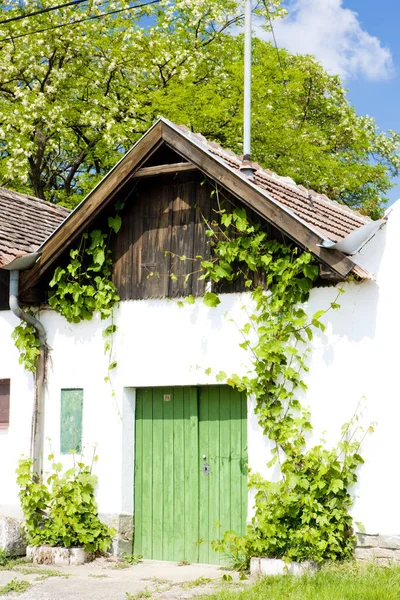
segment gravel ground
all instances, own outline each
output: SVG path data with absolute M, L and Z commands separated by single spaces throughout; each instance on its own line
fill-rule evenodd
M 238 574 L 220 569 L 218 566 L 197 564 L 180 566 L 175 563 L 144 560 L 136 565 L 129 566 L 113 558 L 99 558 L 92 562 L 78 567 L 59 567 L 27 564 L 17 565 L 10 570 L 0 570 L 0 600 L 10 600 L 17 597 L 23 600 L 143 600 L 149 598 L 153 599 L 182 600 L 205 594 L 211 594 L 222 586 L 238 587 Z M 3 589 L 13 580 L 29 582 L 30 587 L 22 592 L 9 592 Z M 225 573 L 234 580 L 228 583 L 222 579 Z M 241 586 L 247 582 L 240 582 Z

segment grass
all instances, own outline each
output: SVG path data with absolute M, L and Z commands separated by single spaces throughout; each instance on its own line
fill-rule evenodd
M 12 568 L 12 570 L 22 574 L 27 575 L 36 574 L 46 578 L 56 577 L 69 578 L 70 574 L 53 569 L 43 567 L 43 568 L 34 565 L 30 566 L 26 565 L 22 566 L 17 565 Z
M 289 575 L 266 577 L 252 586 L 240 591 L 233 591 L 228 587 L 210 596 L 202 596 L 210 600 L 400 600 L 400 567 L 377 567 L 372 565 L 365 567 L 354 564 L 324 567 L 317 574 L 294 577 Z
M 146 589 L 136 594 L 131 594 L 127 592 L 126 593 L 126 599 L 129 600 L 144 600 L 152 597 L 152 593 L 146 588 Z
M 123 562 L 118 562 L 116 563 L 110 567 L 110 568 L 114 570 L 125 569 L 129 568 L 131 565 L 127 563 Z
M 18 580 L 14 579 L 6 585 L 1 587 L 0 588 L 0 596 L 14 592 L 17 593 L 22 593 L 31 587 L 31 585 L 29 582 L 22 580 Z
M 31 564 L 31 560 L 24 558 L 8 558 L 5 560 L 0 560 L 0 571 L 11 570 L 12 570 L 17 566 L 22 565 Z
M 88 577 L 95 578 L 108 578 L 109 576 L 105 574 L 89 574 Z

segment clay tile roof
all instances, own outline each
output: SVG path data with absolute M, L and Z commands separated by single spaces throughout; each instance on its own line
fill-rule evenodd
M 69 209 L 49 203 L 40 199 L 2 188 L 0 188 L 0 268 L 11 262 L 14 258 L 36 251 L 47 238 L 64 220 L 71 213 Z
M 253 182 L 275 200 L 289 209 L 299 217 L 309 224 L 324 237 L 336 242 L 346 237 L 349 233 L 371 221 L 371 219 L 346 206 L 331 200 L 325 195 L 307 189 L 301 185 L 297 185 L 290 177 L 282 177 L 267 169 L 263 169 L 256 163 L 252 163 L 252 167 L 255 169 Z M 178 126 L 186 135 L 205 147 L 211 153 L 222 159 L 231 167 L 239 170 L 242 165 L 242 157 L 235 155 L 232 151 L 224 149 L 215 142 L 208 142 L 201 134 L 190 132 L 185 126 Z

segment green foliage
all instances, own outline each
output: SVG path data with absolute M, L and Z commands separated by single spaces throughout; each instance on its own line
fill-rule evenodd
M 0 92 L 0 184 L 72 207 L 101 180 L 104 175 L 161 114 L 242 154 L 243 58 L 243 38 L 235 34 L 244 17 L 235 0 L 171 0 L 117 13 L 112 16 L 73 24 L 83 14 L 96 14 L 127 7 L 130 0 L 111 0 L 107 5 L 95 3 L 71 6 L 32 18 L 1 25 L 3 50 L 0 56 L 0 69 L 3 74 Z M 254 38 L 253 77 L 255 82 L 252 99 L 253 127 L 252 154 L 262 165 L 346 204 L 358 206 L 376 217 L 380 208 L 380 200 L 391 186 L 390 178 L 399 172 L 398 133 L 380 131 L 373 119 L 357 115 L 347 100 L 340 79 L 327 73 L 313 58 L 280 51 L 280 62 L 273 44 Z M 35 1 L 2 0 L 0 16 L 12 17 L 37 6 Z M 271 0 L 267 3 L 274 18 L 283 14 L 280 0 Z M 268 25 L 261 2 L 258 6 L 258 25 Z M 43 32 L 18 38 L 33 29 L 38 21 Z M 44 6 L 56 4 L 58 0 L 45 0 Z
M 114 306 L 119 302 L 119 297 L 115 286 L 111 280 L 112 268 L 112 262 L 111 251 L 108 246 L 109 234 L 98 230 L 93 230 L 92 232 L 83 234 L 80 246 L 70 251 L 70 262 L 66 267 L 58 266 L 49 284 L 52 290 L 49 296 L 49 305 L 62 315 L 70 322 L 78 323 L 82 320 L 90 320 L 93 316 L 94 312 L 98 311 L 102 319 L 110 318 Z
M 339 309 L 336 299 L 326 310 L 319 310 L 310 319 L 304 307 L 319 270 L 311 254 L 299 251 L 294 245 L 269 239 L 260 226 L 249 222 L 244 209 L 236 208 L 228 214 L 223 207 L 220 212 L 221 224 L 219 232 L 214 221 L 212 230 L 213 259 L 202 262 L 204 277 L 216 283 L 222 280 L 231 282 L 240 277 L 251 292 L 255 310 L 241 330 L 244 341 L 239 345 L 252 355 L 253 372 L 243 377 L 222 372 L 216 375 L 217 381 L 224 381 L 255 397 L 258 422 L 273 445 L 272 457 L 267 466 L 278 465 L 281 476 L 278 482 L 267 481 L 258 474 L 251 475 L 250 484 L 255 490 L 255 514 L 244 539 L 228 531 L 222 540 L 213 542 L 214 549 L 227 553 L 236 568 L 246 568 L 250 556 L 282 557 L 286 560 L 342 560 L 351 558 L 355 542 L 349 510 L 353 503 L 348 489 L 357 481 L 356 469 L 363 461 L 359 453 L 361 429 L 357 426 L 357 415 L 343 427 L 341 441 L 329 451 L 321 445 L 307 447 L 307 434 L 313 430 L 309 413 L 301 404 L 298 395 L 308 390 L 302 376 L 308 369 L 306 359 L 314 331 L 326 329 L 322 319 L 328 311 Z
M 20 354 L 19 359 L 20 365 L 21 363 L 28 372 L 36 372 L 37 363 L 40 353 L 40 343 L 35 328 L 24 321 L 21 321 L 19 325 L 17 325 L 11 335 Z
M 32 460 L 23 458 L 19 462 L 17 470 L 17 482 L 20 488 L 19 496 L 25 519 L 25 530 L 28 542 L 32 546 L 46 544 L 51 546 L 74 547 L 83 547 L 87 552 L 108 551 L 114 531 L 99 521 L 97 505 L 94 494 L 97 478 L 91 472 L 90 467 L 81 462 L 61 475 L 62 465 L 58 463 L 53 463 L 53 471 L 46 481 L 38 480 L 32 469 L 33 465 Z
M 9 558 L 6 552 L 6 551 L 1 548 L 0 549 L 0 566 L 2 567 L 6 566 L 9 561 Z
M 132 565 L 136 565 L 142 562 L 143 556 L 139 554 L 137 555 L 125 553 L 124 552 L 123 559 L 126 564 Z
M 32 584 L 24 580 L 20 580 L 14 579 L 4 586 L 0 587 L 0 596 L 5 595 L 11 593 L 22 593 L 31 587 Z
M 247 585 L 241 589 L 233 589 L 228 585 L 211 595 L 207 596 L 207 600 L 382 600 L 398 600 L 400 585 L 400 568 L 396 566 L 384 568 L 373 565 L 358 565 L 354 563 L 349 564 L 331 565 L 324 566 L 314 574 L 293 577 L 289 575 L 273 576 L 267 576 L 250 585 Z

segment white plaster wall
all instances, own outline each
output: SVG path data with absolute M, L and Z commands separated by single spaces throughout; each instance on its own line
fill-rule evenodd
M 47 388 L 46 423 L 47 449 L 59 452 L 60 388 L 84 387 L 83 438 L 88 458 L 96 445 L 99 458 L 94 470 L 99 477 L 98 501 L 101 513 L 130 513 L 132 509 L 133 452 L 135 388 L 143 386 L 200 385 L 215 383 L 215 377 L 204 374 L 207 367 L 232 373 L 244 373 L 248 367 L 246 352 L 238 347 L 242 339 L 237 327 L 248 320 L 242 307 L 250 302 L 248 295 L 221 295 L 221 304 L 215 309 L 207 308 L 199 298 L 194 305 L 179 307 L 176 300 L 150 300 L 122 302 L 114 317 L 119 331 L 115 336 L 115 354 L 119 365 L 112 374 L 116 400 L 111 399 L 110 388 L 102 381 L 107 371 L 107 360 L 103 352 L 102 330 L 108 324 L 96 318 L 89 322 L 72 325 L 50 310 L 42 312 L 42 319 L 48 333 L 51 355 Z M 359 260 L 376 275 L 377 282 L 344 283 L 345 294 L 340 297 L 341 310 L 329 312 L 326 318 L 327 330 L 315 337 L 307 377 L 308 391 L 302 401 L 311 406 L 316 441 L 325 429 L 327 443 L 337 443 L 341 425 L 351 417 L 361 400 L 360 415 L 366 426 L 372 421 L 377 421 L 376 432 L 367 438 L 363 451 L 366 462 L 360 470 L 360 480 L 356 487 L 355 519 L 362 522 L 369 533 L 400 533 L 400 512 L 397 507 L 400 490 L 400 477 L 395 476 L 400 455 L 399 432 L 400 423 L 399 356 L 397 341 L 400 337 L 398 314 L 400 284 L 397 275 L 398 241 L 400 237 L 400 210 L 396 205 L 387 224 L 360 253 Z M 0 334 L 2 353 L 0 376 L 12 378 L 12 410 L 10 431 L 0 433 L 0 505 L 17 505 L 14 471 L 18 456 L 29 449 L 30 425 L 33 393 L 31 379 L 18 364 L 17 355 L 9 336 L 16 320 L 4 311 L 0 316 Z M 251 409 L 253 400 L 249 398 L 248 440 L 250 465 L 254 471 L 266 472 L 265 464 L 269 459 L 268 443 L 263 437 Z M 313 289 L 308 308 L 310 314 L 329 305 L 338 293 L 333 287 Z M 62 458 L 65 466 L 71 465 L 71 456 Z
M 15 482 L 16 478 L 15 471 L 19 457 L 23 454 L 29 455 L 33 404 L 33 375 L 27 373 L 19 363 L 19 355 L 11 339 L 11 333 L 20 320 L 9 312 L 0 312 L 0 379 L 11 379 L 10 425 L 8 429 L 0 429 L 0 514 L 6 514 L 10 516 L 19 516 L 20 512 L 17 500 L 18 489 Z

